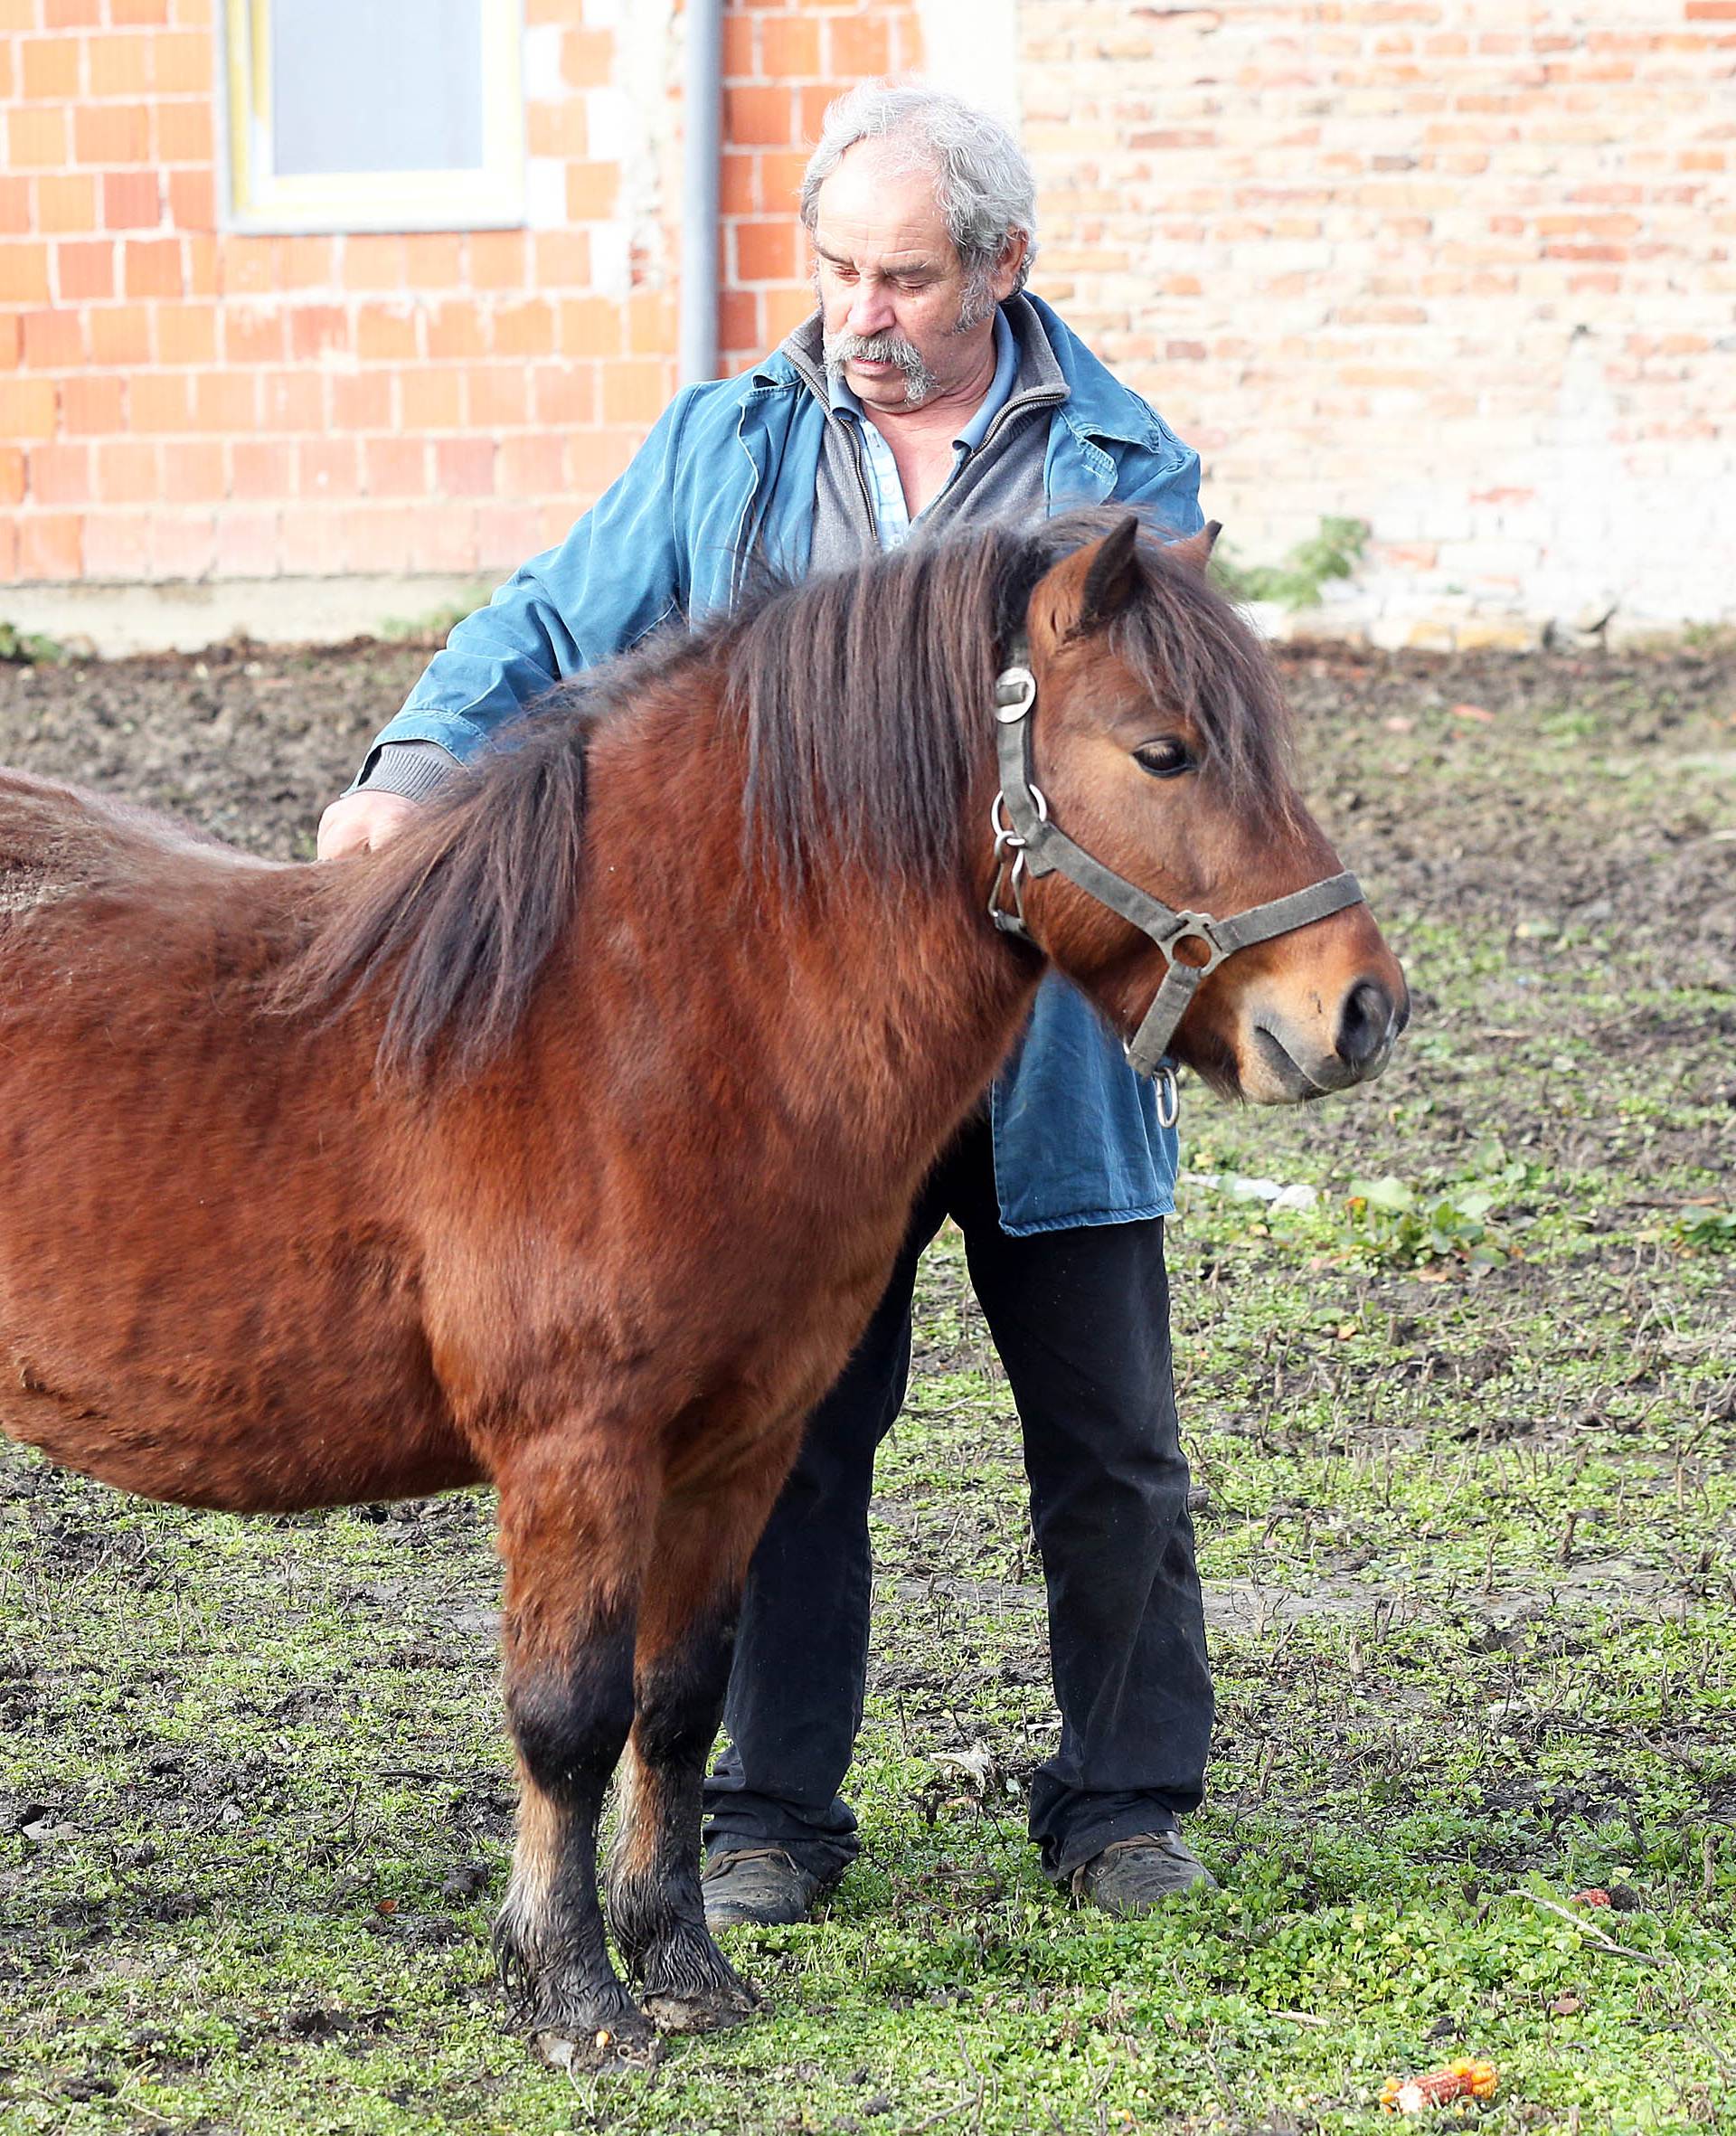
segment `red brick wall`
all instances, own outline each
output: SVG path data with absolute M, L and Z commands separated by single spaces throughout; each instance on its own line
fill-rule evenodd
M 1368 518 L 1375 543 L 1347 610 L 1387 637 L 1439 640 L 1619 601 L 1624 622 L 1736 613 L 1725 498 L 1736 492 L 1736 0 L 1621 0 L 1598 10 L 1547 0 L 1241 0 L 1190 11 L 1064 0 L 995 0 L 979 35 L 925 0 L 958 75 L 1016 24 L 1025 135 L 1039 169 L 1044 244 L 1036 285 L 1206 453 L 1209 504 L 1244 555 L 1273 558 L 1329 512 Z M 470 235 L 254 238 L 215 227 L 212 0 L 0 0 L 0 581 L 241 578 L 419 571 L 489 576 L 558 535 L 624 461 L 673 389 L 680 106 L 667 21 L 629 0 L 525 0 L 531 226 Z M 722 328 L 726 369 L 748 364 L 809 308 L 794 191 L 826 101 L 854 79 L 923 63 L 917 0 L 732 0 L 728 22 Z
M 860 79 L 918 70 L 922 62 L 920 26 L 912 5 L 814 5 L 814 0 L 769 5 L 732 0 L 725 27 L 725 91 L 722 205 L 727 234 L 722 266 L 727 286 L 719 323 L 724 369 L 731 373 L 753 362 L 813 310 L 805 239 L 795 211 L 802 172 L 829 102 Z
M 629 80 L 627 43 L 660 68 L 671 43 L 608 0 L 526 0 L 527 135 L 534 228 L 462 234 L 260 237 L 218 229 L 213 0 L 0 0 L 0 581 L 162 581 L 409 572 L 493 574 L 554 539 L 619 468 L 673 391 L 679 96 L 643 99 Z M 723 331 L 731 367 L 750 361 L 810 308 L 795 221 L 795 192 L 807 142 L 827 99 L 862 73 L 919 60 L 908 6 L 735 2 L 728 19 Z
M 1107 7 L 1093 0 L 1023 0 L 1021 66 L 1026 139 L 1038 165 L 1046 242 L 1038 284 L 1207 457 L 1208 506 L 1247 555 L 1272 558 L 1330 512 L 1368 518 L 1376 542 L 1354 606 L 1386 637 L 1437 642 L 1620 600 L 1624 621 L 1736 616 L 1731 502 L 1736 491 L 1736 0 L 1228 0 L 1198 8 Z

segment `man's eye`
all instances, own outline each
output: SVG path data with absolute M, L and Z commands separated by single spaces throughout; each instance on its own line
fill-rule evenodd
M 1137 761 L 1147 771 L 1157 778 L 1174 778 L 1194 769 L 1194 761 L 1184 743 L 1175 738 L 1166 738 L 1142 745 L 1133 751 Z

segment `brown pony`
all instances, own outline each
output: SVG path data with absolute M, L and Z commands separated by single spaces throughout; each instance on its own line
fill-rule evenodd
M 718 1723 L 744 1570 L 813 1404 L 835 1377 L 887 1279 L 920 1181 L 1007 1054 L 1050 959 L 1131 1032 L 1165 969 L 1145 935 L 1057 875 L 1027 886 L 1032 947 L 990 926 L 996 668 L 1020 637 L 1039 685 L 1033 765 L 1056 820 L 1104 864 L 1172 903 L 1223 913 L 1332 874 L 1335 861 L 1286 779 L 1275 684 L 1243 626 L 1204 582 L 1205 536 L 1165 552 L 1122 521 L 1073 515 L 1025 532 L 993 527 L 757 597 L 746 611 L 599 672 L 580 695 L 524 723 L 450 801 L 382 852 L 321 867 L 260 865 L 137 810 L 17 774 L 0 778 L 0 1425 L 54 1460 L 142 1495 L 236 1511 L 316 1507 L 490 1482 L 498 1488 L 505 1697 L 524 1788 L 514 1868 L 497 1940 L 527 2018 L 557 2061 L 646 2061 L 654 2032 L 734 2023 L 754 2000 L 705 1933 L 696 1870 L 701 1772 Z M 1406 1013 L 1403 977 L 1361 903 L 1232 957 L 1200 988 L 1174 1050 L 1222 1092 L 1280 1102 L 1376 1073 Z M 597 1886 L 596 1823 L 618 1762 L 627 1793 L 608 1881 L 609 1923 L 641 2003 L 611 1970 Z

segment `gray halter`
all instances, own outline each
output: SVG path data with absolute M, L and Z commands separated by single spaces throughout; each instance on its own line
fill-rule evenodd
M 1046 800 L 1032 779 L 1031 719 L 1037 695 L 1037 682 L 1028 665 L 1007 666 L 996 679 L 997 760 L 1001 783 L 991 811 L 997 862 L 1014 855 L 1006 884 L 1014 901 L 1011 911 L 1001 906 L 1002 874 L 997 873 L 987 912 L 996 929 L 1030 941 L 1024 913 L 1023 879 L 1057 872 L 1128 921 L 1151 939 L 1166 959 L 1167 970 L 1126 1054 L 1130 1066 L 1142 1076 L 1157 1078 L 1159 1119 L 1165 1127 L 1175 1125 L 1177 1105 L 1174 1064 L 1166 1058 L 1170 1042 L 1202 981 L 1235 950 L 1277 937 L 1363 901 L 1355 875 L 1346 872 L 1225 918 L 1171 908 L 1107 868 L 1067 836 L 1050 818 Z M 1185 946 L 1200 959 L 1184 963 L 1176 953 Z

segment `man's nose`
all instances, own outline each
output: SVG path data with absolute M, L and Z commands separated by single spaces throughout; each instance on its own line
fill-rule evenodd
M 868 337 L 884 332 L 893 322 L 893 314 L 889 294 L 883 286 L 864 281 L 859 285 L 853 300 L 848 321 L 850 331 Z

